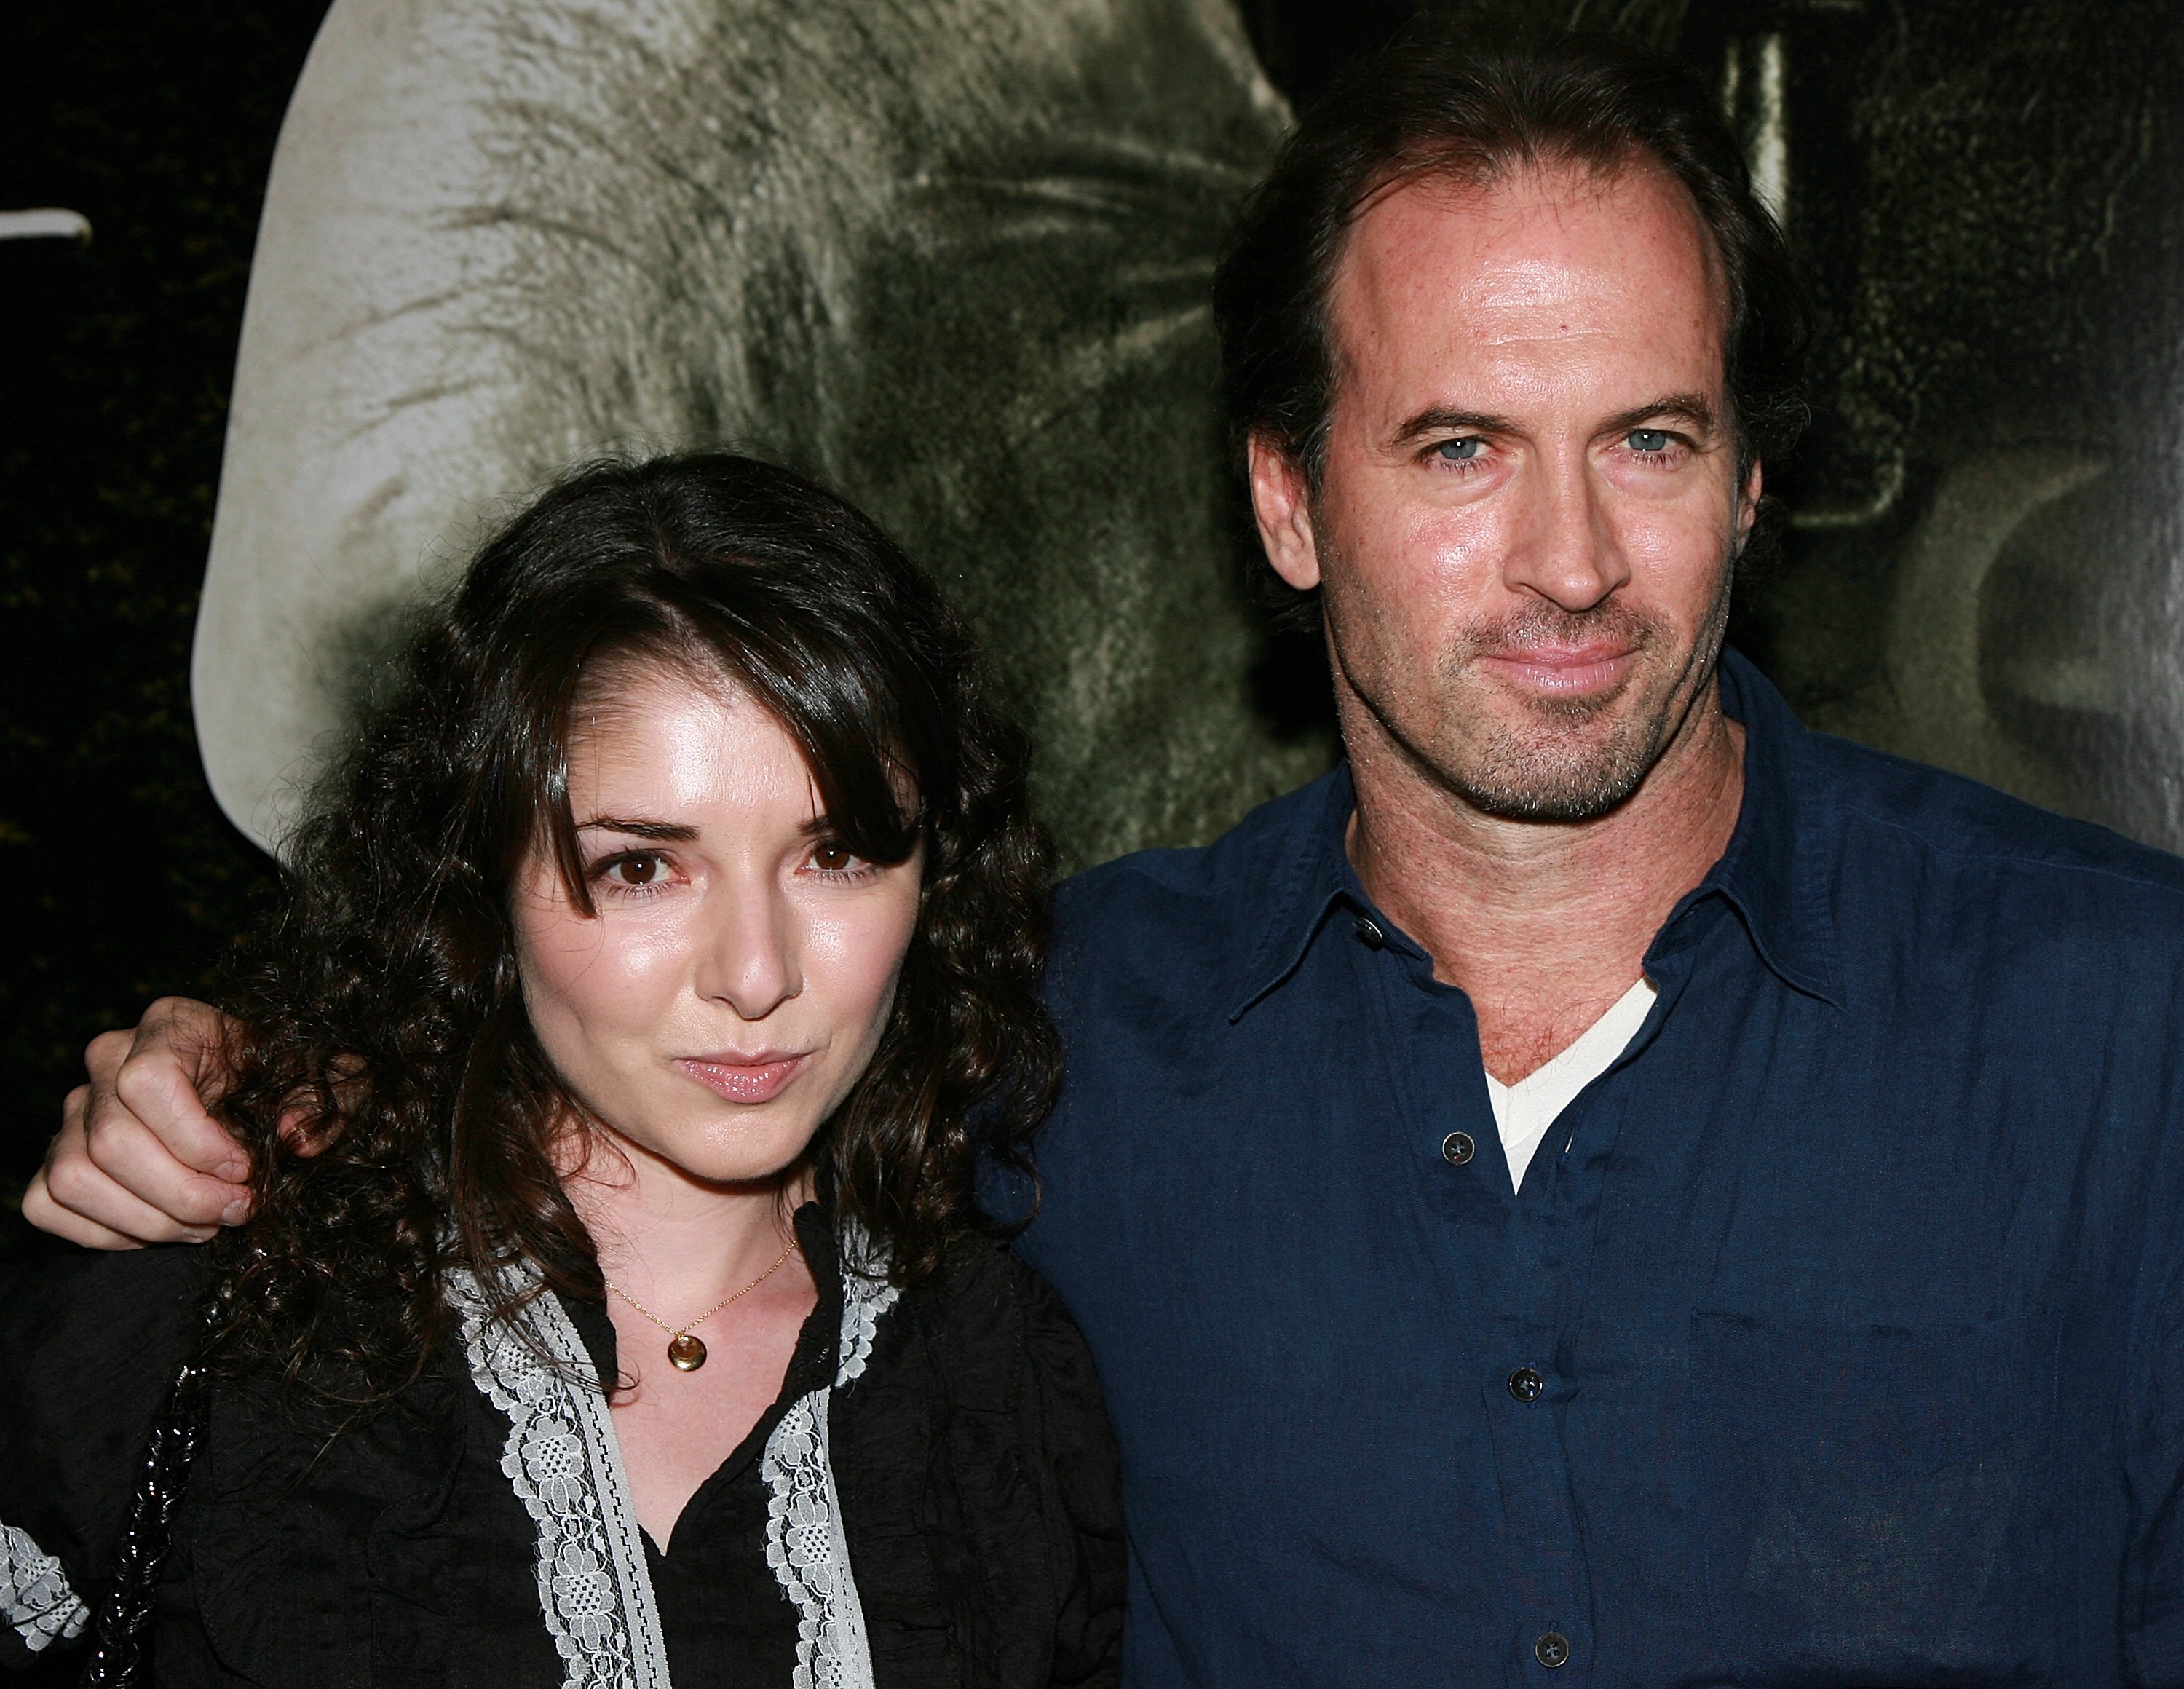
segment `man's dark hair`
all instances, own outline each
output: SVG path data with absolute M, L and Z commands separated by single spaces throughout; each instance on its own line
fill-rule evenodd
M 1779 227 L 1756 199 L 1738 144 L 1702 85 L 1676 62 L 1618 37 L 1500 25 L 1480 6 L 1431 4 L 1384 50 L 1351 69 L 1303 115 L 1268 177 L 1246 201 L 1216 276 L 1214 297 L 1229 420 L 1239 454 L 1255 434 L 1269 435 L 1316 488 L 1321 477 L 1334 371 L 1326 306 L 1349 225 L 1368 200 L 1394 182 L 1428 176 L 1484 187 L 1529 167 L 1567 164 L 1607 172 L 1650 160 L 1686 189 L 1709 236 L 1726 293 L 1725 384 L 1741 471 L 1792 443 L 1805 416 L 1801 392 L 1807 312 Z

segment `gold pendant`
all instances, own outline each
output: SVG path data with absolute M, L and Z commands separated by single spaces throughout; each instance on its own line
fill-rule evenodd
M 668 1358 L 677 1369 L 686 1372 L 694 1372 L 704 1365 L 707 1358 L 707 1349 L 703 1341 L 686 1332 L 673 1337 L 667 1348 Z

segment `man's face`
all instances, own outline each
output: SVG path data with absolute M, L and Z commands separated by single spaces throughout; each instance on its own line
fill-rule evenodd
M 1740 486 L 1724 394 L 1721 292 L 1697 214 L 1672 178 L 1642 166 L 1604 177 L 1568 168 L 1524 173 L 1482 191 L 1422 180 L 1389 192 L 1359 216 L 1333 279 L 1329 309 L 1336 372 L 1322 484 L 1310 494 L 1295 467 L 1262 443 L 1253 449 L 1253 493 L 1272 561 L 1293 585 L 1321 584 L 1352 754 L 1386 742 L 1474 808 L 1510 818 L 1577 821 L 1604 813 L 1630 794 L 1674 739 L 1711 678 L 1727 611 L 1730 562 L 1749 526 L 1759 474 Z

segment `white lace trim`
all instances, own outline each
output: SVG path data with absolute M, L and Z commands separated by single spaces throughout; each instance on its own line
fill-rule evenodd
M 844 1308 L 837 1388 L 844 1387 L 862 1375 L 870 1356 L 881 1317 L 894 1305 L 899 1295 L 897 1288 L 882 1279 L 859 1277 L 853 1269 L 844 1271 Z
M 879 1319 L 898 1298 L 896 1287 L 856 1270 L 876 1271 L 878 1263 L 861 1238 L 845 1229 L 841 1248 L 844 1298 L 838 1374 L 833 1387 L 813 1391 L 793 1403 L 768 1439 L 760 1465 L 768 1491 L 767 1562 L 799 1615 L 799 1642 L 792 1689 L 873 1689 L 873 1675 L 863 1614 L 851 1567 L 830 1458 L 829 1406 L 832 1393 L 861 1377 L 871 1354 Z
M 510 1421 L 502 1468 L 538 1526 L 539 1597 L 549 1631 L 567 1666 L 564 1689 L 671 1689 L 664 1637 L 605 1394 L 591 1383 L 592 1363 L 563 1307 L 549 1293 L 531 1303 L 516 1329 L 493 1319 L 474 1279 L 460 1272 L 450 1277 L 474 1383 Z M 794 1402 L 769 1437 L 760 1463 L 769 1494 L 766 1561 L 800 1618 L 794 1689 L 875 1689 L 867 1636 L 846 1541 L 830 1455 L 830 1396 L 863 1374 L 881 1320 L 900 1293 L 878 1275 L 883 1264 L 860 1235 L 846 1230 L 841 1247 L 844 1299 L 836 1380 Z
M 472 1276 L 458 1272 L 449 1287 L 459 1311 L 473 1381 L 510 1420 L 501 1468 L 538 1526 L 537 1570 L 544 1623 L 566 1665 L 564 1689 L 670 1689 L 667 1656 L 644 1552 L 604 1392 L 595 1385 L 593 1363 L 566 1311 L 551 1294 L 540 1295 L 525 1311 L 517 1329 L 493 1318 Z
M 73 1640 L 83 1631 L 91 1617 L 88 1608 L 70 1586 L 58 1559 L 43 1552 L 28 1533 L 16 1526 L 0 1525 L 0 1612 L 31 1653 L 40 1653 L 57 1640 Z

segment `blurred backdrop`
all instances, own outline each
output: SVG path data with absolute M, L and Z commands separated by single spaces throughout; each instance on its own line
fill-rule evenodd
M 601 445 L 728 437 L 780 452 L 844 483 L 944 572 L 987 629 L 1049 744 L 1041 799 L 1073 862 L 1150 843 L 1197 841 L 1327 759 L 1323 683 L 1307 644 L 1269 637 L 1251 610 L 1212 429 L 1210 343 L 1195 300 L 1223 209 L 1299 103 L 1401 22 L 1409 0 L 1241 0 L 1240 31 L 1224 0 L 1112 0 L 1061 77 L 1075 110 L 1111 110 L 1099 148 L 1067 159 L 1075 220 L 1060 237 L 1044 193 L 1058 170 L 1009 102 L 988 100 L 1009 0 L 946 0 L 983 24 L 941 30 L 943 0 L 772 0 L 798 27 L 898 25 L 933 66 L 913 91 L 956 127 L 898 117 L 905 159 L 944 130 L 958 174 L 918 246 L 858 247 L 858 309 L 885 332 L 822 344 L 710 327 L 713 341 L 644 347 L 591 382 L 596 404 L 518 372 L 482 423 L 469 506 L 421 494 L 377 527 L 348 520 L 373 488 L 313 491 L 294 417 L 315 392 L 376 404 L 354 367 L 313 365 L 344 329 L 283 342 L 282 287 L 317 298 L 372 264 L 370 232 L 328 212 L 326 182 L 384 137 L 287 143 L 239 390 L 245 296 L 276 136 L 326 8 L 314 0 L 228 0 L 131 11 L 16 0 L 0 27 L 17 94 L 0 114 L 0 208 L 67 207 L 88 218 L 92 237 L 1 240 L 0 859 L 13 891 L 0 956 L 0 1186 L 33 1166 L 87 1037 L 164 990 L 201 990 L 271 882 L 267 860 L 214 802 L 198 759 L 188 671 L 231 406 L 251 502 L 227 511 L 198 684 L 229 811 L 260 832 L 340 694 L 356 627 L 555 461 Z M 2173 849 L 2184 843 L 2184 618 L 2178 415 L 2184 408 L 2184 8 L 2161 0 L 1535 0 L 1543 15 L 1629 31 L 1683 56 L 1717 89 L 1787 231 L 1821 315 L 1816 426 L 1795 462 L 1769 467 L 1786 511 L 1780 543 L 1744 582 L 1733 633 L 1812 723 L 1953 767 Z M 299 605 L 309 638 L 271 634 L 250 616 L 302 577 L 306 550 L 339 600 Z M 596 94 L 627 123 L 687 137 L 708 117 L 639 80 L 644 98 Z M 1117 164 L 1181 137 L 1205 169 L 1131 176 Z M 337 112 L 345 96 L 322 58 L 305 92 Z M 715 358 L 718 382 L 643 379 Z M 529 248 L 502 259 L 534 289 L 544 259 Z M 904 428 L 905 394 L 955 426 Z M 612 306 L 649 322 L 660 314 L 633 295 Z

